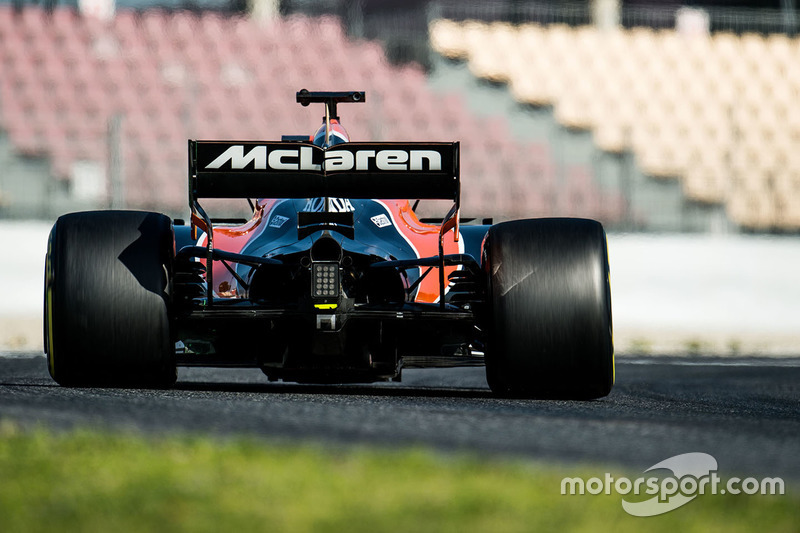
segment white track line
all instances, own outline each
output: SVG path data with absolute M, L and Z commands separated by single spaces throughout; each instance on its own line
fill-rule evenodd
M 800 358 L 796 357 L 776 358 L 764 358 L 725 360 L 721 359 L 705 360 L 700 359 L 682 360 L 674 358 L 653 357 L 645 358 L 636 358 L 618 357 L 615 363 L 625 365 L 656 365 L 679 366 L 717 366 L 740 367 L 800 367 Z

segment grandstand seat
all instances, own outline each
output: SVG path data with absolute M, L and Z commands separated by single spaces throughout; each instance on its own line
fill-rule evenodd
M 595 144 L 602 150 L 610 153 L 621 154 L 628 148 L 629 142 L 629 136 L 626 128 L 621 124 L 616 124 L 610 121 L 603 121 L 596 126 L 593 131 L 593 136 Z
M 766 191 L 760 190 L 753 190 L 749 191 L 737 191 L 729 200 L 727 204 L 729 214 L 733 220 L 747 227 L 758 230 L 768 230 L 776 227 L 778 221 L 776 217 L 774 202 L 772 198 Z
M 439 19 L 433 22 L 429 30 L 431 45 L 440 54 L 451 59 L 464 59 L 467 55 L 467 50 L 465 41 L 462 34 L 463 30 L 462 25 L 457 22 L 444 19 Z
M 12 4 L 2 4 L 0 7 L 0 32 L 7 28 L 13 28 L 17 25 L 16 15 L 13 8 Z M 0 33 L 0 34 L 5 35 L 5 33 Z
M 5 124 L 9 137 L 14 145 L 16 151 L 25 156 L 38 156 L 44 154 L 44 149 L 39 143 L 32 125 L 24 120 L 19 120 Z

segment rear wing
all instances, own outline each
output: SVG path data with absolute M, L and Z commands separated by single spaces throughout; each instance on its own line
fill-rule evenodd
M 459 143 L 344 143 L 324 149 L 309 143 L 289 142 L 241 142 L 199 141 L 189 140 L 190 203 L 200 198 L 289 198 L 334 197 L 364 199 L 449 199 L 458 203 L 460 190 L 459 171 Z

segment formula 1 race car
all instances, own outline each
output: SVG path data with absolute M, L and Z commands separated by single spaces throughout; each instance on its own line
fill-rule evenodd
M 337 104 L 365 102 L 364 92 L 300 92 L 296 96 L 300 105 L 324 104 L 323 124 L 312 136 L 286 136 L 279 142 L 189 141 L 189 224 L 158 213 L 133 211 L 97 211 L 66 214 L 57 220 L 49 237 L 45 277 L 45 350 L 51 377 L 64 386 L 171 386 L 177 379 L 176 366 L 252 367 L 261 369 L 270 379 L 309 383 L 346 383 L 400 380 L 403 368 L 483 366 L 491 390 L 501 396 L 587 399 L 607 396 L 614 382 L 611 306 L 606 238 L 602 224 L 586 219 L 550 218 L 479 224 L 460 219 L 459 142 L 351 143 L 337 116 Z M 199 202 L 211 198 L 248 199 L 254 212 L 249 220 L 234 223 L 211 218 Z M 441 221 L 419 219 L 409 198 L 450 200 L 453 206 Z

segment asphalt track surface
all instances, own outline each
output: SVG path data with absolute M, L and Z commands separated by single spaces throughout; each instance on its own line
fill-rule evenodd
M 74 389 L 58 387 L 47 374 L 44 358 L 37 354 L 0 354 L 0 418 L 13 420 L 25 427 L 45 427 L 57 430 L 88 427 L 162 434 L 190 433 L 225 437 L 243 435 L 337 447 L 359 445 L 394 447 L 420 446 L 481 456 L 527 458 L 553 464 L 586 465 L 588 475 L 600 475 L 610 467 L 634 474 L 678 453 L 706 452 L 718 459 L 719 475 L 775 476 L 796 482 L 800 479 L 800 358 L 620 358 L 617 363 L 617 385 L 607 398 L 587 402 L 513 400 L 492 398 L 480 368 L 405 371 L 402 383 L 368 385 L 322 386 L 269 383 L 259 370 L 180 369 L 178 385 L 172 390 Z

